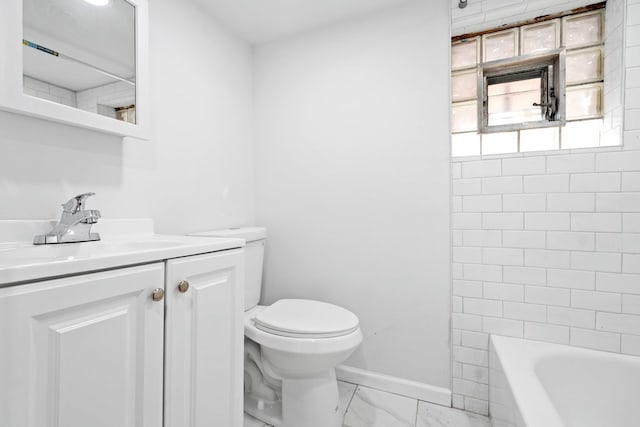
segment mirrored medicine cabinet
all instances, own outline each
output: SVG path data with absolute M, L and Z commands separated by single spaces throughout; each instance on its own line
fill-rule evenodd
M 6 0 L 0 6 L 0 46 L 4 53 L 0 68 L 0 109 L 117 135 L 148 139 L 148 0 Z

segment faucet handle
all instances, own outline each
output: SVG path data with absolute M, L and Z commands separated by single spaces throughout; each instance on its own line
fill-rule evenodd
M 74 214 L 83 209 L 85 200 L 89 197 L 96 194 L 93 192 L 87 192 L 89 193 L 84 193 L 76 196 L 71 199 L 62 205 L 64 211 L 69 213 Z

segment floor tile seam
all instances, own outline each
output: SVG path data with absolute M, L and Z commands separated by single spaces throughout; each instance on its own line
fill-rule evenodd
M 348 412 L 352 402 L 358 389 L 360 386 L 356 384 L 350 383 L 348 384 L 350 384 L 356 385 L 352 393 L 344 413 L 343 416 L 343 424 L 346 417 L 347 413 Z

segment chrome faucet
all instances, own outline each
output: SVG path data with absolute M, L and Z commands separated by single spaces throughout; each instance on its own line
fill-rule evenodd
M 60 220 L 48 234 L 35 236 L 34 241 L 34 245 L 96 241 L 101 239 L 99 233 L 91 233 L 91 226 L 97 222 L 101 215 L 98 210 L 83 210 L 86 199 L 96 193 L 83 193 L 71 199 L 62 205 L 63 211 Z

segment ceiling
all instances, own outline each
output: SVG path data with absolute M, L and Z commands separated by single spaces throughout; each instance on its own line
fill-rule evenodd
M 406 3 L 410 0 L 231 0 L 194 0 L 209 11 L 220 22 L 225 25 L 241 37 L 253 44 L 261 44 L 360 15 Z

